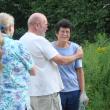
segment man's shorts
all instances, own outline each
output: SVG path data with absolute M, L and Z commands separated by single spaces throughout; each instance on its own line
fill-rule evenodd
M 54 94 L 43 96 L 31 96 L 31 109 L 34 110 L 62 110 L 61 106 L 61 102 L 60 98 L 59 93 L 54 93 Z

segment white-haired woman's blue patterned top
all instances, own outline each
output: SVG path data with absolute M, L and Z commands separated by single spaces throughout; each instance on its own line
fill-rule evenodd
M 25 110 L 26 107 L 27 109 L 28 110 L 30 107 L 30 100 L 28 92 L 28 88 L 30 79 L 29 69 L 30 71 L 33 66 L 33 62 L 31 57 L 29 53 L 20 43 L 20 41 L 14 40 L 13 40 L 5 35 L 4 40 L 4 44 L 2 48 L 3 54 L 1 59 L 2 65 L 3 63 L 3 68 L 1 73 L 0 74 L 0 110 Z

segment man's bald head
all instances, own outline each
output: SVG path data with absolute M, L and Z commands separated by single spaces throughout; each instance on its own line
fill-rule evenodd
M 45 34 L 48 28 L 48 23 L 47 19 L 45 15 L 41 13 L 34 13 L 29 17 L 28 22 L 28 31 L 32 32 L 38 35 L 45 36 Z
M 46 19 L 46 16 L 44 14 L 40 13 L 34 13 L 29 17 L 28 22 L 28 26 L 33 25 L 33 24 L 42 22 L 42 20 Z

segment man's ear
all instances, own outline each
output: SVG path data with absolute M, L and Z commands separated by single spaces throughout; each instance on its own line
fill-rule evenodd
M 40 25 L 36 23 L 35 25 L 35 29 L 38 30 L 39 26 Z

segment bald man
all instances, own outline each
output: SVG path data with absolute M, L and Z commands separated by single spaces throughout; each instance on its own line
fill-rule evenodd
M 37 75 L 33 77 L 31 77 L 30 93 L 31 99 L 31 104 L 32 110 L 61 110 L 61 104 L 60 100 L 59 93 L 63 88 L 63 84 L 60 75 L 57 65 L 58 64 L 66 64 L 70 63 L 79 58 L 82 58 L 83 54 L 82 49 L 79 48 L 75 55 L 69 56 L 63 56 L 58 53 L 53 47 L 49 41 L 45 38 L 45 34 L 48 28 L 48 23 L 47 19 L 45 15 L 41 13 L 35 13 L 31 15 L 28 20 L 28 32 L 27 32 L 22 36 L 20 40 L 27 48 L 30 52 L 31 53 L 36 65 L 37 69 Z

